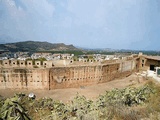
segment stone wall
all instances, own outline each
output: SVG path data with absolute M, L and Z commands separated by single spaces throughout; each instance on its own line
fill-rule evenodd
M 123 63 L 116 63 L 99 65 L 85 66 L 67 67 L 59 67 L 51 68 L 49 71 L 49 82 L 50 84 L 49 89 L 65 88 L 72 87 L 77 87 L 94 84 L 102 83 L 113 80 L 116 78 L 127 76 L 131 74 L 135 67 L 133 69 L 132 63 L 133 65 L 133 61 L 132 61 L 125 63 L 124 61 L 123 66 L 121 64 Z M 122 70 L 123 68 L 123 72 Z
M 97 83 L 101 80 L 102 80 L 102 66 L 79 66 L 75 67 L 64 67 L 66 68 L 58 67 L 50 69 L 49 74 L 50 72 L 50 89 L 60 88 L 73 87 L 77 87 L 81 86 L 86 85 Z
M 78 87 L 88 85 L 101 83 L 113 80 L 116 78 L 127 76 L 132 73 L 132 72 L 135 68 L 135 63 L 132 59 L 131 61 L 125 61 L 117 63 L 113 63 L 94 65 L 84 65 L 60 67 L 54 67 L 52 66 L 52 62 L 43 62 L 42 67 L 40 67 L 41 63 L 37 61 L 37 62 L 34 63 L 39 67 L 36 68 L 33 67 L 33 63 L 30 61 L 26 62 L 20 61 L 19 62 L 13 61 L 3 61 L 3 65 L 1 65 L 0 74 L 0 89 L 4 89 L 8 88 L 12 89 L 48 89 L 48 90 L 60 88 Z
M 24 60 L 2 60 L 4 61 L 0 61 L 0 67 L 3 68 L 1 67 L 6 68 L 50 68 L 54 66 L 54 62 L 52 61 L 46 61 L 40 62 L 42 61 L 37 61 L 33 62 L 32 60 L 22 61 Z
M 48 89 L 48 76 L 49 78 L 48 73 L 48 69 L 17 69 L 19 68 L 15 69 L 3 68 L 4 69 L 0 69 L 0 89 L 10 88 L 25 89 Z
M 147 57 L 143 56 L 141 56 L 139 60 L 139 70 L 146 71 L 146 70 L 150 70 L 150 65 L 154 65 L 154 67 L 159 67 L 160 65 L 160 60 L 148 59 Z

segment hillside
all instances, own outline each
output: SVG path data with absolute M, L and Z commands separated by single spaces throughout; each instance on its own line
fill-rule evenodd
M 54 44 L 46 42 L 32 41 L 27 41 L 23 42 L 10 43 L 4 44 L 0 44 L 0 50 L 15 51 L 58 51 L 73 50 L 78 50 L 78 48 L 77 48 L 72 45 L 66 45 L 63 43 L 58 43 Z

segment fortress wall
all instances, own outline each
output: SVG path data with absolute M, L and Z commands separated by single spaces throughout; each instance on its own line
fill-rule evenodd
M 31 60 L 26 61 L 20 60 L 2 60 L 4 61 L 0 61 L 0 67 L 9 68 L 36 68 L 34 67 L 43 68 L 50 68 L 54 66 L 53 61 L 43 61 L 43 62 L 36 60 L 35 63 Z
M 92 67 L 84 66 L 78 66 L 76 67 L 59 67 L 50 69 L 50 89 L 61 88 L 72 87 L 76 87 L 85 85 L 90 84 L 98 81 L 93 81 L 94 74 L 93 76 L 92 72 L 93 68 Z
M 12 60 L 11 62 L 11 66 L 14 67 L 18 67 L 18 65 L 16 64 L 18 64 L 16 60 Z
M 23 77 L 22 79 L 23 76 L 20 70 L 17 74 L 14 70 L 15 69 L 4 68 L 6 69 L 1 69 L 0 72 L 0 87 L 1 89 L 8 88 L 22 88 L 26 86 L 25 84 L 24 86 L 25 82 L 23 82 Z
M 19 62 L 19 67 L 26 67 L 26 62 L 21 60 Z
M 46 68 L 50 68 L 54 66 L 53 61 L 43 61 L 43 67 Z
M 40 67 L 41 67 L 41 61 L 35 61 L 35 66 Z
M 130 61 L 125 61 L 121 62 L 119 70 L 120 72 L 120 76 L 119 74 L 118 79 L 119 77 L 130 76 L 128 75 L 132 74 L 133 71 L 136 70 L 136 61 L 134 60 L 128 60 Z
M 27 61 L 27 67 L 29 68 L 33 68 L 33 62 L 31 61 Z
M 10 64 L 9 60 L 3 60 L 2 63 L 3 61 L 2 66 L 7 67 L 11 66 L 10 65 Z
M 102 70 L 103 74 L 102 72 L 103 81 L 101 82 L 105 82 L 110 81 L 116 78 L 120 75 L 120 71 L 119 70 L 120 64 L 118 63 L 116 64 L 112 64 L 104 65 Z
M 50 80 L 50 87 L 49 89 L 63 88 L 74 87 L 78 87 L 80 86 L 94 84 L 106 82 L 112 80 L 117 77 L 118 74 L 119 76 L 119 70 L 118 72 L 119 67 L 119 63 L 115 64 L 104 65 L 90 66 L 86 66 L 68 67 L 61 67 L 51 68 L 49 72 Z
M 53 60 L 54 67 L 55 66 L 67 66 L 74 63 L 74 60 Z
M 9 65 L 15 65 L 11 60 L 11 63 L 8 61 L 4 61 L 3 67 L 1 67 L 0 72 L 0 89 L 10 88 L 25 89 L 51 89 L 62 88 L 77 87 L 89 85 L 93 84 L 102 83 L 113 80 L 116 78 L 127 76 L 131 74 L 135 67 L 135 65 L 134 61 L 127 61 L 120 63 L 112 63 L 97 65 L 74 66 L 62 67 L 49 67 L 52 63 L 51 61 L 49 65 L 45 61 L 44 64 L 46 63 L 46 68 L 33 68 L 33 64 L 31 62 L 33 61 L 28 61 L 26 65 L 24 65 L 26 61 L 19 61 L 19 65 L 26 66 L 24 67 L 9 67 Z M 41 62 L 37 62 L 35 63 L 39 63 Z M 7 63 L 6 65 L 5 62 Z M 20 63 L 22 62 L 23 64 Z
M 49 79 L 48 73 L 48 69 L 31 69 L 33 70 L 29 70 L 28 73 L 27 77 L 28 79 L 28 84 L 27 88 L 30 89 L 48 89 L 49 84 L 48 83 L 48 77 Z
M 10 88 L 25 89 L 48 89 L 48 83 L 47 79 L 48 77 L 47 70 L 43 69 L 13 69 L 5 68 L 0 70 L 0 89 Z
M 120 64 L 120 68 L 121 72 L 130 71 L 134 70 L 136 65 L 136 61 L 131 60 L 129 61 L 124 61 Z

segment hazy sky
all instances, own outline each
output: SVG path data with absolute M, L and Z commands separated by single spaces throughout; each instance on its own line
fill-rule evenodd
M 93 48 L 103 48 L 126 49 L 135 49 L 156 50 L 160 50 L 159 37 L 160 39 L 160 0 L 0 0 L 0 43 L 5 43 L 10 42 L 32 40 L 47 41 L 53 43 L 59 43 L 72 44 L 76 46 L 86 47 Z

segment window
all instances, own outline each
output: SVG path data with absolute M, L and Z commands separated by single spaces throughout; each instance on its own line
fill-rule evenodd
M 144 63 L 144 60 L 142 60 L 142 63 Z
M 144 65 L 145 64 L 142 64 L 142 68 Z

